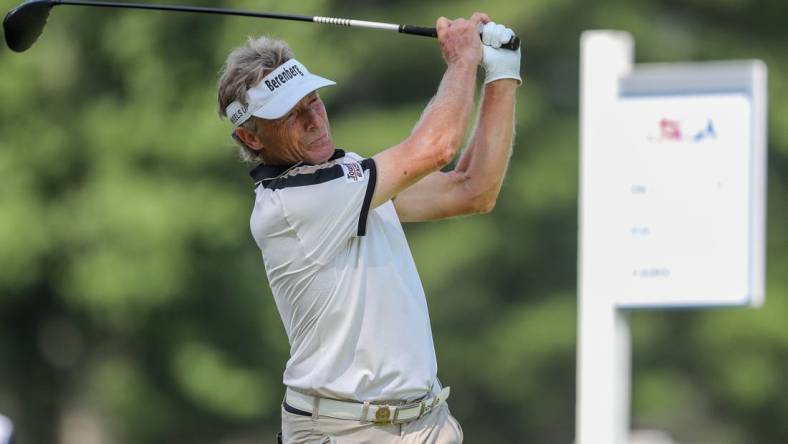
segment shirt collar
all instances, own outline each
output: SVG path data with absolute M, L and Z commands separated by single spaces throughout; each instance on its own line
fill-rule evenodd
M 303 164 L 303 162 L 286 165 L 268 165 L 260 164 L 250 171 L 250 175 L 253 179 L 255 183 L 280 176 L 288 170 L 296 166 Z M 336 149 L 332 155 L 326 162 L 344 157 L 346 153 L 341 149 Z

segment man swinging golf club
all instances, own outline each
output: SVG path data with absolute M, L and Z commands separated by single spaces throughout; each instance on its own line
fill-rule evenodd
M 332 142 L 327 114 L 317 90 L 335 83 L 313 74 L 293 56 L 286 43 L 264 37 L 254 40 L 230 53 L 218 86 L 219 113 L 234 124 L 233 134 L 245 159 L 262 163 L 251 171 L 256 198 L 249 225 L 262 254 L 267 275 L 292 351 L 284 372 L 285 398 L 281 408 L 283 442 L 462 443 L 462 430 L 447 408 L 448 388 L 440 385 L 425 295 L 400 222 L 416 222 L 491 211 L 496 201 L 511 153 L 516 89 L 520 82 L 520 52 L 499 48 L 513 37 L 512 30 L 492 22 L 485 14 L 476 13 L 469 19 L 437 19 L 437 29 L 442 55 L 448 65 L 437 92 L 410 135 L 400 143 L 368 158 L 337 149 Z M 484 90 L 476 126 L 455 168 L 447 173 L 439 170 L 454 159 L 464 135 L 474 101 L 476 70 L 481 63 L 485 72 Z

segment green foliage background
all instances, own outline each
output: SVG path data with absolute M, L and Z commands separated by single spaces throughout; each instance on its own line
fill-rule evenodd
M 0 48 L 0 411 L 15 420 L 20 443 L 269 443 L 278 427 L 282 372 L 289 350 L 248 225 L 253 196 L 246 165 L 237 161 L 227 125 L 216 116 L 215 83 L 225 55 L 248 35 L 269 34 L 285 38 L 310 69 L 339 82 L 324 93 L 337 145 L 369 156 L 405 138 L 436 88 L 444 66 L 435 40 L 370 31 L 262 20 L 58 6 L 37 45 L 22 55 Z M 680 442 L 788 443 L 788 230 L 788 33 L 784 24 L 788 3 L 780 0 L 613 0 L 586 2 L 565 0 L 396 2 L 347 0 L 286 2 L 235 0 L 195 4 L 429 25 L 440 15 L 455 17 L 481 10 L 518 31 L 524 42 L 524 86 L 519 90 L 516 144 L 510 170 L 494 214 L 406 227 L 428 296 L 442 380 L 453 388 L 450 406 L 465 428 L 466 442 L 568 443 L 574 438 L 578 133 L 578 41 L 583 29 L 623 29 L 634 33 L 638 62 L 762 58 L 769 67 L 769 202 L 767 303 L 760 309 L 635 313 L 634 317 L 633 426 L 668 429 Z M 1 11 L 11 10 L 18 0 L 0 0 Z

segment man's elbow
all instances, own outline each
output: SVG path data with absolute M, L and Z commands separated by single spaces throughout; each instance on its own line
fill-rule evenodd
M 442 136 L 433 142 L 433 150 L 438 168 L 442 168 L 451 163 L 454 159 L 459 148 L 461 139 L 451 136 Z
M 452 162 L 457 152 L 459 145 L 459 141 L 454 137 L 448 135 L 438 134 L 427 134 L 431 137 L 413 137 L 407 141 L 408 145 L 412 147 L 412 152 L 416 155 L 426 160 L 431 171 L 439 170 Z
M 475 214 L 487 214 L 491 213 L 494 209 L 496 205 L 497 201 L 497 196 L 493 196 L 491 197 L 485 197 L 480 199 L 476 206 Z
M 492 212 L 496 206 L 498 194 L 489 192 L 487 193 L 473 193 L 467 201 L 468 203 L 467 214 L 488 214 Z
M 487 199 L 481 208 L 480 214 L 487 214 L 491 213 L 494 209 L 496 205 L 497 201 L 497 196 L 494 196 L 494 197 Z
M 456 150 L 449 145 L 443 144 L 439 144 L 434 147 L 431 153 L 431 157 L 433 166 L 433 170 L 439 170 L 448 165 L 452 162 L 456 154 Z

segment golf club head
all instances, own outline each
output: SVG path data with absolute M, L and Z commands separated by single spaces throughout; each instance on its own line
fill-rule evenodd
M 53 0 L 28 0 L 7 13 L 3 21 L 3 25 L 6 42 L 9 48 L 16 52 L 22 52 L 30 48 L 41 34 L 46 24 L 50 9 L 54 6 Z

